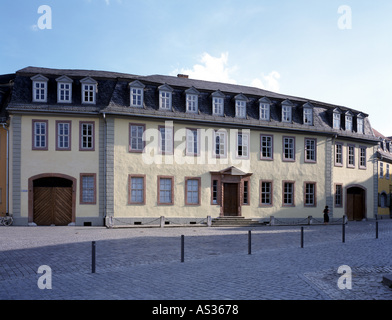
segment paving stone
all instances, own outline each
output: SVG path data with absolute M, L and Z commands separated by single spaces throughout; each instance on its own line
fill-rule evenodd
M 383 284 L 383 276 L 392 273 L 392 249 L 390 245 L 392 238 L 392 220 L 379 222 L 379 239 L 375 239 L 374 222 L 349 223 L 346 229 L 346 243 L 341 243 L 341 226 L 305 226 L 305 247 L 300 249 L 300 228 L 295 226 L 285 227 L 259 227 L 252 229 L 252 255 L 248 255 L 248 228 L 186 228 L 112 229 L 89 227 L 9 227 L 1 229 L 0 250 L 0 299 L 55 300 L 112 300 L 119 299 L 148 300 L 261 300 L 265 299 L 280 300 L 392 300 L 392 290 Z M 52 270 L 52 290 L 40 290 L 36 282 L 42 274 L 36 274 L 40 265 L 49 265 Z M 347 264 L 352 270 L 352 290 L 341 290 L 338 286 L 340 275 L 337 268 Z M 96 274 L 91 274 L 91 241 L 96 241 Z M 180 237 L 185 234 L 185 263 L 180 263 Z

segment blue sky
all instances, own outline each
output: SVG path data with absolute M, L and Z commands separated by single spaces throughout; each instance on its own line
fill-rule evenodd
M 373 127 L 387 136 L 392 136 L 392 101 L 389 94 L 392 90 L 392 1 L 344 0 L 196 0 L 0 0 L 0 25 L 2 32 L 0 47 L 0 74 L 11 73 L 27 66 L 115 71 L 141 75 L 157 74 L 172 75 L 187 73 L 193 78 L 257 86 L 282 93 L 341 105 L 368 113 Z M 40 29 L 38 21 L 45 13 L 38 13 L 38 7 L 48 5 L 52 12 L 52 29 Z M 343 5 L 346 10 L 338 12 Z

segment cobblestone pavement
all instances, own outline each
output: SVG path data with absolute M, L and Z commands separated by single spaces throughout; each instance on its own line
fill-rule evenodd
M 377 240 L 374 221 L 350 222 L 345 228 L 345 243 L 342 242 L 342 225 L 317 225 L 304 227 L 304 247 L 300 248 L 301 230 L 300 226 L 243 228 L 213 228 L 199 227 L 110 229 L 95 227 L 0 227 L 0 299 L 67 300 L 125 299 L 142 300 L 347 300 L 392 300 L 392 290 L 381 283 L 383 275 L 392 273 L 392 220 L 381 220 Z M 339 290 L 338 282 L 342 275 L 337 271 L 341 265 L 348 265 L 352 271 L 352 289 Z M 38 285 L 43 278 L 49 279 L 49 273 L 38 273 L 38 268 L 43 265 L 49 266 L 52 272 L 51 289 L 40 289 Z M 91 274 L 91 253 L 92 241 L 96 241 L 96 273 Z M 185 236 L 185 262 L 181 264 L 180 255 L 181 234 Z M 248 255 L 248 230 L 251 230 L 252 252 Z

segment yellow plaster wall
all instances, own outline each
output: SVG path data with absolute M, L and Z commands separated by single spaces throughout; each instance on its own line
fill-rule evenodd
M 260 134 L 272 134 L 255 130 L 250 132 L 250 159 L 241 163 L 236 159 L 214 159 L 216 163 L 209 163 L 213 159 L 203 154 L 199 157 L 183 157 L 163 156 L 162 160 L 173 164 L 146 164 L 141 153 L 128 153 L 129 135 L 129 123 L 140 123 L 146 125 L 146 130 L 155 129 L 164 123 L 130 121 L 123 119 L 115 119 L 115 159 L 114 182 L 115 206 L 114 211 L 115 217 L 125 218 L 138 217 L 191 217 L 204 218 L 208 215 L 215 217 L 219 216 L 220 209 L 219 205 L 211 205 L 211 178 L 210 171 L 217 171 L 225 169 L 233 165 L 246 173 L 251 172 L 250 205 L 242 207 L 242 215 L 248 218 L 267 218 L 272 215 L 277 217 L 292 218 L 315 216 L 322 217 L 322 211 L 325 205 L 325 163 L 326 137 L 317 137 L 317 164 L 304 163 L 304 138 L 316 138 L 311 135 L 289 135 L 296 137 L 296 161 L 292 163 L 282 162 L 282 138 L 288 134 L 274 133 L 274 161 L 260 161 Z M 128 205 L 128 174 L 146 174 L 146 205 Z M 157 175 L 174 176 L 174 205 L 169 206 L 157 205 Z M 185 206 L 185 190 L 184 183 L 185 177 L 201 177 L 201 206 Z M 273 206 L 267 208 L 259 206 L 260 179 L 267 180 L 273 180 Z M 282 180 L 295 180 L 295 207 L 282 208 Z M 317 206 L 308 208 L 303 206 L 304 181 L 317 182 Z M 212 136 L 213 129 L 220 129 L 219 127 L 185 126 L 179 123 L 174 123 L 175 136 L 182 137 L 180 131 L 186 128 L 197 128 L 206 130 Z M 178 148 L 185 145 L 185 136 L 181 141 L 175 141 L 174 146 L 177 153 L 184 155 Z M 230 130 L 228 129 L 228 139 L 230 142 Z M 204 160 L 204 164 L 197 163 Z M 181 160 L 185 164 L 178 164 Z
M 346 188 L 353 185 L 360 185 L 365 188 L 367 197 L 366 202 L 367 206 L 366 211 L 368 219 L 369 218 L 373 217 L 374 205 L 373 182 L 373 174 L 374 170 L 373 163 L 373 155 L 374 153 L 373 146 L 369 145 L 350 142 L 342 140 L 338 140 L 335 142 L 343 143 L 343 166 L 341 167 L 334 165 L 334 158 L 333 161 L 333 196 L 335 193 L 335 184 L 343 184 L 343 207 L 339 208 L 334 208 L 334 217 L 341 217 L 346 214 L 345 210 L 346 198 Z M 355 145 L 355 168 L 347 168 L 347 162 L 348 144 Z M 367 147 L 366 156 L 367 157 L 366 164 L 366 169 L 359 169 L 359 147 L 361 146 Z
M 99 149 L 99 120 L 95 118 L 78 118 L 55 116 L 57 117 L 39 116 L 30 116 L 24 115 L 22 118 L 22 138 L 21 157 L 22 161 L 21 168 L 21 217 L 28 217 L 28 179 L 33 176 L 45 173 L 57 173 L 71 176 L 76 179 L 77 183 L 76 190 L 76 217 L 99 217 L 99 159 L 98 155 Z M 80 173 L 96 173 L 96 205 L 80 205 Z M 48 151 L 44 151 L 32 150 L 32 119 L 44 120 L 48 120 Z M 55 151 L 56 128 L 55 124 L 57 120 L 63 120 L 72 121 L 71 131 L 71 151 Z M 95 151 L 79 151 L 79 121 L 95 121 Z
M 389 164 L 390 168 L 389 177 L 388 179 L 386 174 L 387 172 L 387 167 L 388 163 L 383 161 L 378 161 L 378 167 L 379 165 L 378 172 L 378 193 L 380 194 L 384 191 L 387 195 L 391 192 L 392 188 L 392 164 Z M 390 214 L 390 209 L 389 207 L 383 208 L 379 206 L 378 207 L 378 215 L 382 215 L 389 216 Z M 384 173 L 383 178 L 380 177 L 380 167 L 381 163 L 383 163 Z

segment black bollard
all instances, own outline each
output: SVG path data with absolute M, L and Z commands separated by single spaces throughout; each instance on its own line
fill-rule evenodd
M 301 248 L 304 248 L 304 227 L 301 227 Z
M 248 234 L 248 254 L 251 255 L 251 232 L 249 229 Z
M 378 230 L 379 232 L 378 227 L 378 221 L 376 221 L 376 239 L 378 239 L 378 234 L 379 236 Z
M 181 263 L 185 262 L 184 261 L 184 235 L 181 235 Z
M 94 241 L 92 241 L 92 273 L 95 273 L 96 263 L 96 242 Z
M 345 243 L 345 225 L 343 222 L 342 227 L 342 242 Z

